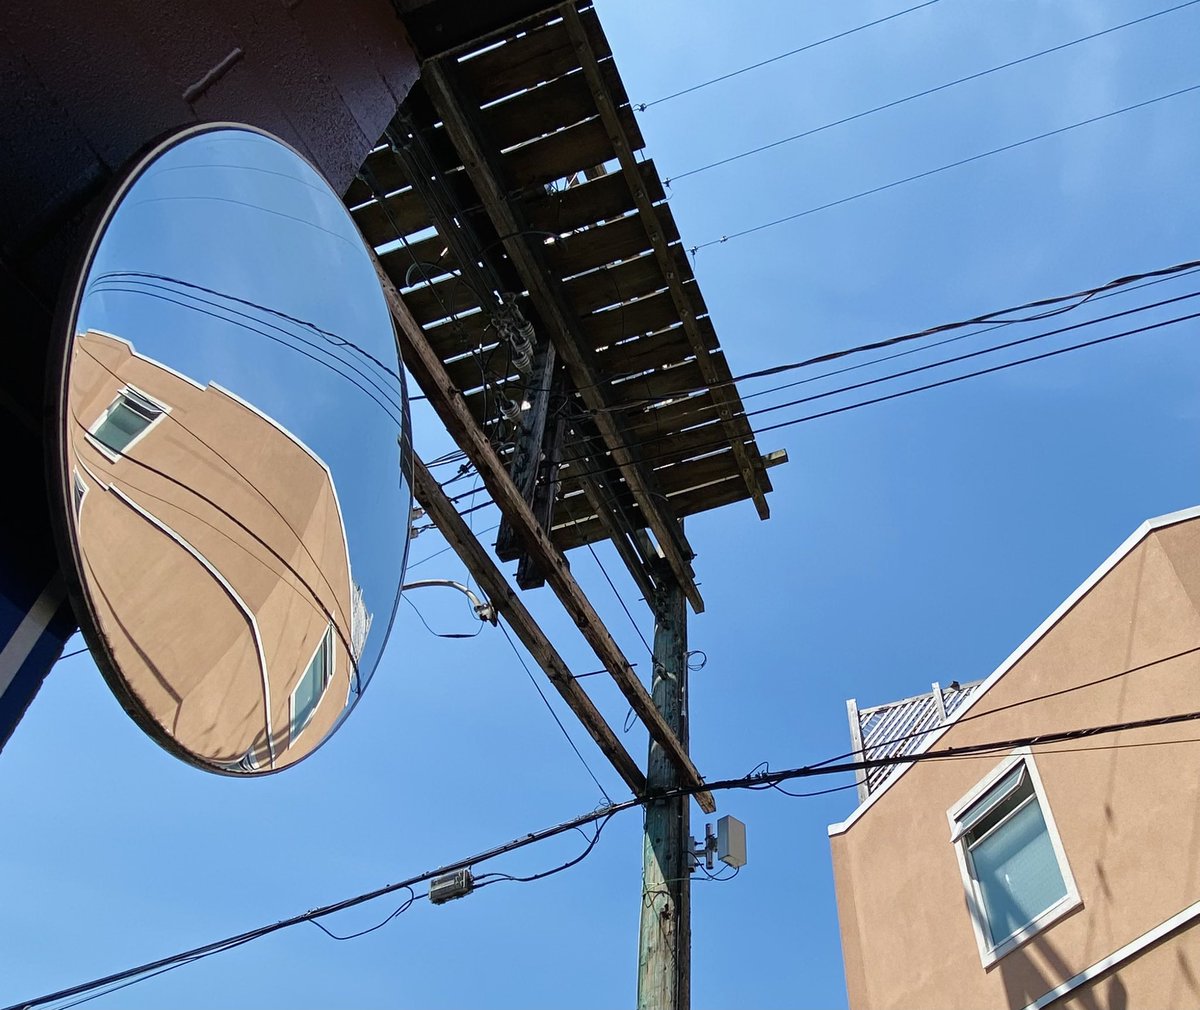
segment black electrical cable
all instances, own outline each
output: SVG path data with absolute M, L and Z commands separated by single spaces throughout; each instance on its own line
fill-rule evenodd
M 741 230 L 690 247 L 689 251 L 693 253 L 793 221 L 919 180 L 926 178 L 1052 137 L 1199 90 L 1200 83 L 1168 93 L 1030 137 L 897 180 Z
M 762 67 L 843 38 L 933 5 L 939 0 L 925 0 L 923 2 L 886 16 L 824 38 L 803 45 L 773 57 L 757 62 L 646 103 L 636 104 L 637 111 L 644 111 L 652 107 Z
M 90 651 L 88 647 L 85 647 L 60 655 L 56 661 L 56 663 Z
M 703 791 L 723 791 L 733 789 L 758 789 L 795 779 L 863 770 L 888 765 L 908 765 L 928 761 L 960 759 L 1015 749 L 1083 739 L 1132 730 L 1161 727 L 1200 720 L 1200 710 L 1151 718 L 1084 727 L 880 759 L 866 759 L 831 765 L 811 765 L 676 788 L 652 791 L 643 796 L 613 803 L 545 829 L 531 832 L 468 858 L 449 863 L 413 877 L 287 918 L 258 928 L 42 996 L 18 1002 L 4 1010 L 29 1010 L 118 983 L 187 964 L 304 922 L 313 921 L 455 871 L 471 867 L 547 839 L 603 820 L 605 824 L 617 813 L 666 798 L 690 796 Z M 1197 743 L 1193 739 L 1149 741 L 1140 746 L 1159 746 Z M 1114 743 L 1104 749 L 1139 745 Z M 1057 749 L 1051 753 L 1068 753 L 1068 749 Z
M 564 737 L 597 787 L 607 803 L 612 804 L 611 799 L 598 778 L 586 760 L 547 698 L 540 685 L 517 648 L 509 633 L 506 620 L 500 620 L 498 624 L 506 640 L 546 708 L 561 731 Z
M 1186 0 L 1186 2 L 1069 41 L 912 94 L 780 139 L 663 179 L 666 186 L 678 181 L 820 133 L 835 127 L 859 120 L 876 113 L 898 107 L 905 104 L 1034 60 L 1154 19 L 1196 5 L 1200 0 Z
M 998 372 L 1010 368 L 1043 360 L 1127 337 L 1200 318 L 1200 313 L 1193 313 L 1100 338 L 983 369 L 879 397 L 758 428 L 756 435 L 835 415 L 868 406 L 939 388 L 969 379 Z
M 755 410 L 745 412 L 741 415 L 748 418 L 833 396 L 842 394 L 948 365 L 957 363 L 987 354 L 1009 349 L 1042 339 L 1157 308 L 1200 297 L 1200 290 L 1071 325 L 980 349 L 849 385 Z
M 427 631 L 436 637 L 450 639 L 472 639 L 478 636 L 482 630 L 484 622 L 480 621 L 477 629 L 472 634 L 462 633 L 444 633 L 436 631 L 431 627 L 421 612 L 412 601 L 408 593 L 404 593 L 401 598 L 412 608 Z
M 1103 676 L 1083 683 L 1025 698 L 978 713 L 959 715 L 945 723 L 944 727 L 970 722 L 1030 704 L 1044 701 L 1112 682 L 1133 674 L 1141 672 L 1163 663 L 1200 653 L 1200 645 L 1114 673 Z M 871 743 L 866 750 L 877 750 L 913 739 L 922 738 L 943 727 L 939 726 Z M 822 765 L 854 757 L 863 751 L 853 750 L 834 756 L 818 764 Z
M 588 541 L 586 546 L 625 614 L 649 655 L 653 658 L 653 649 L 637 622 L 619 590 L 608 572 L 606 567 L 593 547 L 592 543 Z M 579 520 L 568 498 L 562 498 L 559 503 L 564 506 L 572 523 L 578 524 Z
M 729 379 L 673 391 L 669 398 L 675 399 L 741 383 L 827 363 L 858 354 L 887 348 L 943 333 L 990 323 L 1009 325 L 1036 321 L 1074 310 L 1093 300 L 1123 288 L 1134 289 L 1141 281 L 1161 279 L 1165 280 L 1200 269 L 1200 259 L 1193 259 L 1168 266 L 1121 276 L 1106 282 L 1067 294 L 1041 298 L 1005 308 L 986 312 L 969 318 L 945 323 L 824 353 L 804 359 L 739 374 Z M 669 397 L 628 401 L 611 410 L 625 412 L 639 406 L 651 406 Z M 1014 314 L 1038 309 L 1048 309 L 1031 315 L 1011 318 Z
M 324 337 L 338 346 L 349 348 L 374 364 L 393 379 L 400 380 L 400 375 L 394 367 L 387 365 L 364 348 L 340 334 L 323 328 L 310 321 L 289 314 L 277 309 L 217 290 L 169 276 L 150 272 L 130 271 L 110 271 L 99 275 L 88 285 L 110 277 L 124 277 L 149 278 L 164 281 L 200 291 L 262 311 L 303 327 L 314 333 Z
M 339 941 L 349 941 L 367 935 L 382 928 L 401 915 L 411 907 L 419 897 L 428 897 L 428 891 L 418 895 L 410 886 L 408 889 L 409 895 L 407 899 L 382 921 L 370 927 L 345 935 L 335 934 L 315 919 L 309 921 L 332 939 Z
M 406 566 L 406 570 L 410 570 L 454 549 L 452 545 L 441 549 L 416 561 L 410 563 Z M 499 523 L 498 523 L 486 529 L 481 531 L 479 535 L 483 535 L 499 528 Z
M 1143 333 L 1195 319 L 1198 314 L 1189 314 L 1061 348 L 1008 362 L 904 390 L 758 428 L 754 436 L 889 401 L 1011 368 Z M 708 451 L 715 452 L 727 449 L 731 443 L 730 437 L 724 435 L 710 442 L 692 447 L 691 452 L 696 454 Z M 673 455 L 667 452 L 645 454 L 640 458 L 644 464 Z M 568 474 L 571 478 L 602 472 L 598 470 L 582 470 Z
M 518 882 L 527 883 L 537 881 L 564 871 L 582 862 L 594 849 L 599 840 L 601 833 L 614 816 L 616 811 L 606 813 L 597 826 L 593 835 L 589 840 L 585 834 L 587 844 L 584 850 L 576 857 L 550 870 L 526 876 L 522 876 L 499 873 L 488 874 L 477 879 L 477 887 L 487 886 L 494 883 L 505 882 Z M 608 800 L 608 808 L 613 805 Z M 578 826 L 577 830 L 582 832 L 582 828 Z
M 208 312 L 178 298 L 185 298 L 268 328 L 322 354 L 328 355 L 331 360 L 350 369 L 386 401 L 389 406 L 402 413 L 403 407 L 399 388 L 381 384 L 379 376 L 359 365 L 354 359 L 337 356 L 327 346 L 311 341 L 291 330 L 248 313 L 213 300 L 150 281 L 128 278 L 120 281 L 108 280 L 97 282 L 101 293 L 128 293 L 157 298 L 216 318 L 252 332 L 261 333 L 256 326 L 250 326 L 214 312 Z M 373 395 L 363 385 L 330 364 L 309 354 L 304 354 L 352 382 L 369 395 Z M 300 351 L 285 341 L 276 341 L 289 349 Z M 242 300 L 216 293 L 235 302 Z M 349 346 L 344 342 L 330 346 L 337 347 Z M 167 296 L 155 292 L 168 292 Z M 394 381 L 400 382 L 398 374 Z
M 390 400 L 382 401 L 372 390 L 338 368 L 331 362 L 306 351 L 292 343 L 257 327 L 177 299 L 143 290 L 107 287 L 106 291 L 118 291 L 156 298 L 205 315 L 254 333 L 312 360 L 316 364 L 329 370 L 340 376 L 377 404 L 389 419 L 399 427 L 403 427 L 399 404 Z M 300 343 L 310 346 L 314 345 L 293 333 L 267 323 L 262 323 L 288 335 Z M 330 355 L 333 361 L 353 369 L 352 362 Z
M 904 357 L 920 353 L 1000 329 L 1011 324 L 1007 322 L 1001 322 L 967 333 L 959 333 L 939 341 L 932 342 L 856 364 L 810 376 L 791 382 L 740 394 L 743 401 L 777 392 L 881 364 Z M 1087 300 L 1093 303 L 1194 275 L 1200 268 L 1194 268 L 1183 273 L 1166 276 L 1092 296 Z
M 119 450 L 110 450 L 137 467 L 165 480 L 209 505 L 248 535 L 284 566 L 296 579 L 308 594 L 317 609 L 331 625 L 349 654 L 354 667 L 356 681 L 358 676 L 355 652 L 334 616 L 322 602 L 316 591 L 291 563 L 262 537 L 226 508 L 213 499 L 204 495 L 172 475 Z M 84 432 L 88 427 L 73 414 L 71 419 Z M 135 488 L 124 476 L 121 481 Z

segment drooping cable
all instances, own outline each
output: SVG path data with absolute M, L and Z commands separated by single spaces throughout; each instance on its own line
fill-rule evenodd
M 139 980 L 217 954 L 303 922 L 313 921 L 419 884 L 450 872 L 471 867 L 528 846 L 599 821 L 607 822 L 616 814 L 660 799 L 689 796 L 704 790 L 760 789 L 795 779 L 858 771 L 886 765 L 907 765 L 940 760 L 955 760 L 1059 742 L 1073 741 L 1134 730 L 1175 725 L 1200 720 L 1200 710 L 1149 718 L 1091 726 L 877 759 L 866 759 L 835 764 L 809 765 L 709 782 L 694 786 L 652 791 L 644 796 L 613 803 L 547 828 L 529 833 L 471 857 L 452 862 L 413 877 L 214 942 L 42 996 L 18 1002 L 5 1010 L 32 1010 L 131 980 Z M 1104 749 L 1138 746 L 1197 745 L 1198 739 L 1112 743 Z M 1056 748 L 1052 754 L 1095 749 L 1090 746 L 1078 748 Z

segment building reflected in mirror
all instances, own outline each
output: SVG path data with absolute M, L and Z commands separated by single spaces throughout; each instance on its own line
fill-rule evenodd
M 276 420 L 215 382 L 183 374 L 143 354 L 122 337 L 90 329 L 75 337 L 70 368 L 68 454 L 74 493 L 74 521 L 85 582 L 104 641 L 120 674 L 113 686 L 130 715 L 169 749 L 209 768 L 232 772 L 265 772 L 285 766 L 307 755 L 332 731 L 359 690 L 357 667 L 372 620 L 352 573 L 342 512 L 332 474 L 324 461 Z

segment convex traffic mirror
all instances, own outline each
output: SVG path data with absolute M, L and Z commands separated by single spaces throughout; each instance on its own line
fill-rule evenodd
M 129 714 L 166 749 L 208 770 L 245 774 L 275 771 L 308 755 L 340 725 L 371 679 L 392 623 L 406 560 L 410 503 L 407 402 L 391 320 L 369 253 L 342 202 L 308 161 L 279 140 L 249 128 L 219 125 L 189 129 L 154 149 L 130 169 L 96 226 L 67 306 L 60 365 L 53 370 L 50 480 L 63 559 L 82 629 L 104 676 Z

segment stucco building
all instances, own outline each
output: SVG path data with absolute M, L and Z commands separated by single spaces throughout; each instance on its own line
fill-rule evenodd
M 829 828 L 850 1007 L 855 1008 L 1088 1008 L 1092 1010 L 1195 1006 L 1200 999 L 1200 731 L 1193 721 L 1031 746 L 1004 748 L 986 755 L 894 765 L 860 781 L 860 806 L 844 821 Z M 881 709 L 850 711 L 867 757 L 929 751 L 1200 711 L 1200 508 L 1149 521 L 1136 532 L 984 681 L 882 707 L 892 731 L 876 733 Z
M 202 384 L 140 354 L 126 339 L 90 330 L 76 338 L 71 373 L 72 475 L 75 491 L 76 539 L 96 616 L 122 674 L 108 676 L 127 709 L 155 738 L 194 761 L 231 771 L 279 768 L 311 752 L 337 720 L 355 688 L 355 665 L 371 622 L 351 572 L 343 520 L 331 474 L 323 461 L 276 421 L 214 382 Z

